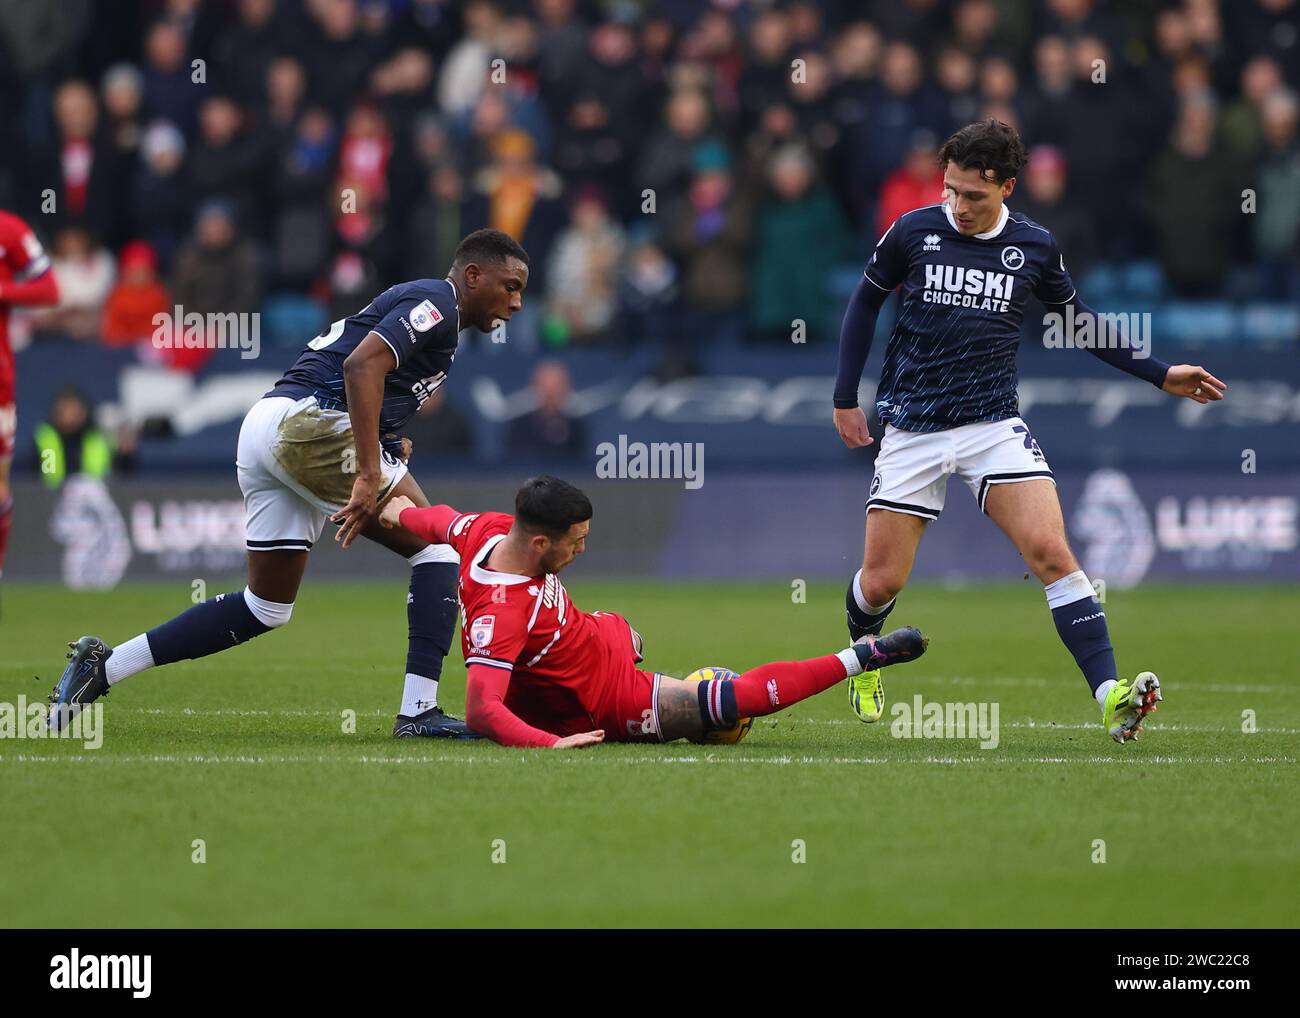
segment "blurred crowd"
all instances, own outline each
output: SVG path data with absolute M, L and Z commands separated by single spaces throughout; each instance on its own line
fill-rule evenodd
M 1300 0 L 766 0 L 135 0 L 0 4 L 1 205 L 24 215 L 51 247 L 64 301 L 31 326 L 120 346 L 149 336 L 154 313 L 177 304 L 197 313 L 261 310 L 268 339 L 295 345 L 399 279 L 444 275 L 459 237 L 487 225 L 519 237 L 533 258 L 527 306 L 514 338 L 531 347 L 591 343 L 654 344 L 686 363 L 700 341 L 789 341 L 797 319 L 811 340 L 832 338 L 844 302 L 836 281 L 855 278 L 879 233 L 900 213 L 942 197 L 936 148 L 959 125 L 993 115 L 1020 128 L 1031 158 L 1010 205 L 1054 230 L 1077 280 L 1094 266 L 1147 260 L 1169 295 L 1300 301 L 1300 143 L 1297 138 Z M 205 351 L 157 351 L 190 368 Z

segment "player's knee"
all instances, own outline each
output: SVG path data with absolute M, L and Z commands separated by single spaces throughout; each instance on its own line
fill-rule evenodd
M 1047 577 L 1055 579 L 1075 571 L 1078 567 L 1064 537 L 1055 536 L 1033 542 L 1025 551 L 1026 559 L 1031 568 L 1040 579 Z
M 258 597 L 247 586 L 244 591 L 244 600 L 249 610 L 259 622 L 271 629 L 282 627 L 291 620 L 294 602 L 284 603 L 274 602 Z
M 902 579 L 882 571 L 873 573 L 863 573 L 861 583 L 863 595 L 869 605 L 880 607 L 885 605 L 897 595 L 902 588 L 903 584 Z

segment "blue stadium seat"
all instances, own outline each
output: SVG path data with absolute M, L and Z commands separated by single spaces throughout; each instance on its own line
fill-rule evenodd
M 328 310 L 319 302 L 303 295 L 291 293 L 280 293 L 268 297 L 262 310 L 262 318 L 264 329 L 263 341 L 270 346 L 298 348 L 303 346 L 311 338 L 317 334 L 328 319 Z

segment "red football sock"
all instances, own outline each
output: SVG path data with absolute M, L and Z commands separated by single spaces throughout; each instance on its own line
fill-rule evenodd
M 845 680 L 847 672 L 844 662 L 835 654 L 807 660 L 769 663 L 746 672 L 731 682 L 735 692 L 738 717 L 764 716 L 775 713 Z
M 13 505 L 12 496 L 8 496 L 0 505 L 0 573 L 3 569 L 11 525 Z

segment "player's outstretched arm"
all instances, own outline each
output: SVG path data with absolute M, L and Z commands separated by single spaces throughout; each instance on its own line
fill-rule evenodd
M 603 742 L 604 730 L 578 734 L 562 738 L 529 725 L 507 708 L 504 702 L 510 679 L 510 672 L 504 669 L 475 663 L 468 668 L 467 677 L 466 723 L 475 732 L 503 746 L 564 749 L 590 746 Z
M 388 528 L 401 526 L 430 543 L 437 544 L 449 543 L 451 525 L 462 514 L 452 507 L 444 504 L 422 508 L 416 506 L 413 501 L 404 496 L 394 496 L 384 506 L 379 518 L 381 525 Z
M 1133 342 L 1133 338 L 1123 334 L 1100 342 L 1102 330 L 1099 323 L 1093 333 L 1100 340 L 1087 348 L 1089 353 L 1101 360 L 1133 376 L 1149 382 L 1170 394 L 1188 398 L 1202 404 L 1222 399 L 1227 385 L 1200 366 L 1186 364 L 1170 365 L 1151 355 L 1144 345 Z M 1070 300 L 1063 303 L 1044 302 L 1049 312 L 1065 317 L 1068 306 L 1072 306 L 1074 320 L 1087 316 L 1098 322 L 1097 312 L 1079 299 L 1076 293 Z M 1120 342 L 1111 342 L 1112 338 Z

